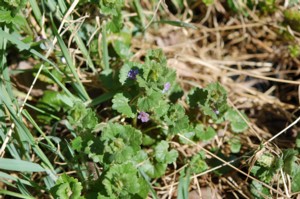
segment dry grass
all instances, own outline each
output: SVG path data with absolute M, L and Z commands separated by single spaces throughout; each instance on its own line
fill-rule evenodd
M 229 164 L 235 168 L 233 172 L 215 181 L 211 172 L 221 167 L 211 169 L 203 173 L 192 176 L 190 198 L 206 198 L 206 192 L 211 192 L 217 194 L 211 198 L 220 198 L 221 194 L 236 198 L 251 198 L 248 188 L 248 180 L 253 178 L 248 172 L 258 157 L 264 150 L 278 156 L 282 149 L 294 146 L 295 142 L 295 137 L 299 131 L 297 124 L 299 120 L 300 80 L 300 60 L 290 56 L 288 45 L 299 45 L 300 38 L 299 33 L 294 31 L 290 28 L 282 25 L 285 1 L 277 2 L 278 8 L 272 15 L 257 15 L 255 11 L 248 10 L 249 16 L 238 14 L 229 13 L 218 0 L 212 6 L 207 7 L 200 1 L 188 8 L 181 19 L 177 19 L 170 12 L 163 2 L 164 14 L 160 11 L 154 13 L 157 19 L 170 19 L 193 23 L 197 28 L 196 30 L 166 25 L 160 25 L 149 27 L 144 36 L 133 40 L 132 47 L 135 51 L 135 59 L 142 57 L 148 48 L 162 48 L 168 58 L 169 67 L 176 69 L 178 74 L 178 80 L 187 90 L 192 86 L 202 87 L 211 82 L 219 81 L 227 90 L 229 95 L 229 104 L 237 110 L 245 112 L 250 119 L 248 122 L 249 130 L 241 136 L 244 151 L 255 150 L 253 155 L 244 159 L 242 168 L 237 168 L 222 160 L 224 166 Z M 175 165 L 175 171 L 170 171 L 169 175 L 165 176 L 159 186 L 155 188 L 161 198 L 171 198 L 176 196 L 178 181 L 178 172 L 187 165 L 179 167 Z M 281 175 L 270 185 L 263 184 L 280 198 L 291 198 L 291 180 L 289 176 L 284 175 L 281 170 Z M 184 155 L 189 156 L 201 150 L 205 150 L 209 158 L 220 158 L 203 148 L 209 143 L 193 143 L 192 146 L 179 146 L 178 150 Z M 221 147 L 225 153 L 229 150 L 226 141 L 230 134 L 225 125 L 223 129 L 217 131 L 223 133 L 210 142 L 208 147 Z M 285 40 L 280 33 L 283 29 L 295 36 L 293 41 Z M 146 3 L 145 4 L 149 11 L 156 10 Z M 202 13 L 197 16 L 190 15 L 198 11 Z M 264 143 L 264 148 L 260 150 L 260 143 Z M 271 187 L 277 183 L 277 190 Z

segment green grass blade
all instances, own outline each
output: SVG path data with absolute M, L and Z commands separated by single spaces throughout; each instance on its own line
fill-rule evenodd
M 19 181 L 17 181 L 16 184 L 19 191 L 25 196 L 31 196 L 30 192 L 29 192 L 24 184 Z
M 57 148 L 51 146 L 51 145 L 40 142 L 39 144 L 40 144 L 42 148 L 45 148 L 49 150 L 56 155 L 59 156 L 62 161 L 65 161 L 65 158 L 62 153 L 58 150 L 57 149 Z M 47 136 L 48 139 L 52 137 L 51 136 Z
M 25 107 L 26 106 L 40 113 L 49 115 L 50 117 L 54 119 L 59 121 L 60 119 L 60 118 L 52 114 L 50 114 L 43 110 L 37 107 L 30 105 L 32 104 L 25 103 Z
M 8 117 L 4 110 L 4 104 L 3 106 L 2 102 L 0 98 L 0 126 L 1 124 L 0 132 L 0 136 L 3 141 L 5 140 L 8 130 L 8 128 L 6 124 L 6 118 Z M 21 159 L 21 154 L 19 154 L 19 150 L 17 150 L 15 145 L 12 143 L 8 143 L 7 148 L 11 156 L 16 159 Z
M 81 52 L 86 59 L 88 67 L 95 73 L 97 72 L 90 56 L 87 49 L 82 40 L 78 35 L 77 33 L 75 36 L 75 40 Z
M 183 170 L 180 174 L 179 184 L 178 186 L 178 190 L 177 199 L 188 199 L 189 188 L 190 180 L 190 172 L 188 168 L 187 170 Z
M 82 40 L 79 36 L 78 33 L 76 33 L 74 38 L 80 50 L 87 62 L 88 67 L 95 73 L 96 71 L 95 67 L 89 54 L 87 49 Z M 59 0 L 58 2 L 58 6 L 59 6 L 61 12 L 64 13 L 67 11 L 67 7 L 64 1 Z M 70 25 L 70 29 L 69 29 L 71 33 L 73 33 L 72 30 L 74 30 L 74 26 L 72 25 Z M 66 19 L 71 19 L 71 17 L 69 17 Z
M 107 71 L 109 71 L 110 67 L 109 66 L 109 60 L 108 49 L 107 40 L 106 33 L 107 35 L 106 28 L 106 24 L 103 24 L 102 29 L 102 42 L 101 46 L 102 50 L 102 57 L 104 66 L 104 70 Z
M 89 106 L 92 107 L 96 106 L 106 101 L 111 99 L 117 92 L 115 91 L 116 92 L 111 92 L 105 93 L 95 98 L 90 102 Z
M 68 51 L 67 47 L 62 39 L 58 33 L 52 17 L 51 16 L 52 27 L 54 34 L 56 37 L 59 45 L 66 60 L 68 66 L 70 70 L 76 81 L 77 82 L 73 82 L 72 86 L 73 86 L 75 90 L 76 90 L 83 101 L 87 101 L 89 98 L 89 97 L 83 85 L 82 84 L 76 71 L 76 69 L 73 63 L 72 64 L 72 59 Z
M 47 189 L 50 190 L 54 185 L 55 187 L 55 181 L 54 181 L 48 176 L 46 176 L 43 180 L 45 184 Z
M 2 37 L 17 45 L 17 47 L 20 51 L 27 50 L 33 54 L 34 55 L 45 61 L 51 65 L 55 67 L 57 67 L 56 65 L 44 56 L 35 50 L 34 49 L 30 49 L 30 45 L 25 43 L 18 38 L 13 35 L 9 34 L 4 31 L 0 29 L 0 38 L 1 40 L 1 36 Z
M 67 10 L 67 5 L 66 5 L 64 0 L 58 0 L 58 5 L 62 13 L 65 13 Z
M 88 178 L 87 174 L 86 170 L 87 172 L 87 168 L 83 165 L 81 165 L 78 161 L 78 167 L 77 165 L 76 169 L 79 179 L 80 177 L 82 181 L 84 181 Z M 65 140 L 65 141 L 67 148 L 68 151 L 71 156 L 71 158 L 74 158 L 75 160 L 75 151 L 73 150 L 71 146 L 67 140 Z
M 138 169 L 139 173 L 140 173 L 149 186 L 151 194 L 152 194 L 152 198 L 154 199 L 158 199 L 158 197 L 150 182 L 149 181 L 147 175 L 143 172 L 145 171 L 142 171 L 139 167 Z
M 43 21 L 42 19 L 42 15 L 37 3 L 36 0 L 29 0 L 29 2 L 31 6 L 33 12 L 37 22 L 39 23 L 40 28 L 44 27 L 43 26 L 42 21 Z
M 34 55 L 47 62 L 51 65 L 55 67 L 56 68 L 57 68 L 56 64 L 55 64 L 48 59 L 40 53 L 33 49 L 28 50 Z
M 22 114 L 27 118 L 36 129 L 42 136 L 52 148 L 55 148 L 51 151 L 55 151 L 56 149 L 55 145 L 51 142 L 51 141 L 41 129 L 40 129 L 38 125 L 30 115 L 27 111 L 28 110 L 23 110 Z
M 0 86 L 4 85 L 11 99 L 14 99 L 12 86 L 11 83 L 10 79 L 9 68 L 7 67 L 6 54 L 7 39 L 4 37 L 0 37 L 0 67 L 1 67 L 0 71 L 2 71 L 3 80 L 4 81 L 0 80 Z M 8 129 L 6 123 L 5 119 L 7 116 L 4 111 L 3 105 L 0 99 L 0 116 L 1 120 L 0 122 L 1 126 L 0 131 L 0 136 L 3 141 L 5 140 Z M 8 152 L 9 150 L 10 155 L 16 159 L 21 159 L 19 152 L 16 148 L 14 144 L 9 143 L 7 146 Z M 3 31 L 8 32 L 8 30 L 5 26 Z M 17 106 L 19 104 L 15 103 L 13 103 Z
M 21 154 L 19 154 L 19 149 L 18 151 L 16 147 L 13 143 L 9 143 L 6 147 L 8 150 L 11 156 L 16 159 L 21 159 Z M 0 136 L 3 141 L 6 138 L 7 130 L 4 131 L 0 129 Z
M 29 181 L 22 179 L 19 178 L 12 175 L 10 175 L 4 172 L 0 171 L 0 177 L 1 181 L 4 179 L 9 179 L 7 180 L 16 181 L 14 182 L 18 181 L 24 184 L 25 185 L 32 186 L 32 185 Z
M 0 158 L 0 169 L 12 171 L 30 172 L 43 172 L 46 170 L 38 164 L 22 160 L 10 159 L 4 158 Z
M 11 182 L 10 180 L 2 179 L 1 178 L 1 182 L 12 188 L 16 189 L 16 187 L 15 183 Z M 1 195 L 0 194 L 0 196 L 1 196 Z
M 30 199 L 35 199 L 35 198 L 30 196 L 26 196 L 22 194 L 17 193 L 10 191 L 4 190 L 0 190 L 0 196 L 1 194 L 4 195 L 12 196 L 13 198 L 17 198 Z
M 7 67 L 6 53 L 7 39 L 3 37 L 0 37 L 0 65 L 3 78 L 5 86 L 8 92 L 11 97 L 13 96 L 12 89 L 12 87 L 10 79 L 9 71 L 9 67 Z M 7 32 L 9 31 L 8 28 L 4 27 L 4 31 Z
M 28 141 L 26 143 L 26 140 L 28 140 L 26 133 L 24 132 L 28 131 L 28 130 L 25 125 L 21 122 L 21 118 L 18 116 L 17 112 L 14 108 L 14 106 L 9 95 L 3 85 L 1 85 L 0 92 L 0 96 L 1 104 L 3 101 L 3 104 L 7 109 L 13 121 L 13 123 L 17 126 L 15 127 L 17 130 L 18 134 L 14 136 L 15 140 L 19 142 L 19 147 L 18 145 L 19 151 L 23 154 L 19 154 L 22 156 L 25 155 L 29 161 L 30 157 L 29 152 L 28 154 L 29 148 Z
M 143 10 L 139 0 L 134 0 L 134 6 L 140 19 L 142 27 L 144 28 L 145 26 L 145 18 Z
M 47 0 L 48 1 L 44 1 L 44 2 L 46 6 L 51 11 L 49 12 L 53 13 L 56 18 L 60 21 L 62 20 L 62 14 L 60 9 L 57 9 L 58 6 L 57 1 Z
M 1 37 L 5 38 L 13 43 L 17 45 L 17 47 L 20 51 L 25 50 L 30 50 L 30 45 L 23 42 L 22 41 L 11 34 L 9 34 L 1 29 L 0 30 L 0 39 Z
M 47 73 L 45 75 L 49 77 L 62 88 L 65 93 L 71 98 L 75 99 L 74 95 L 65 87 L 65 85 L 60 82 L 48 69 L 44 67 L 43 70 L 44 71 Z
M 24 152 L 28 159 L 30 159 L 29 150 L 25 150 L 28 146 L 24 144 L 26 143 L 30 144 L 33 149 L 36 153 L 47 166 L 49 168 L 53 171 L 53 167 L 47 157 L 40 148 L 39 148 L 30 132 L 24 124 L 21 119 L 18 115 L 16 111 L 15 111 L 8 95 L 5 89 L 3 88 L 4 87 L 0 88 L 0 98 L 6 107 L 8 111 L 9 111 L 14 123 L 15 123 L 16 127 L 19 137 L 21 140 L 20 145 L 25 151 Z

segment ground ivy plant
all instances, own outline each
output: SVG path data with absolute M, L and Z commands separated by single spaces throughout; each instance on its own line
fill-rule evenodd
M 82 197 L 115 198 L 146 198 L 150 189 L 149 182 L 153 179 L 160 178 L 168 172 L 168 166 L 177 161 L 179 153 L 171 142 L 178 142 L 182 144 L 190 144 L 194 142 L 211 140 L 216 134 L 215 129 L 203 121 L 212 120 L 216 123 L 229 122 L 233 133 L 241 133 L 248 127 L 238 113 L 227 105 L 227 92 L 219 83 L 213 83 L 204 88 L 193 88 L 185 95 L 176 80 L 176 72 L 167 67 L 167 61 L 161 50 L 150 50 L 146 55 L 143 63 L 131 62 L 125 62 L 120 69 L 116 69 L 109 74 L 112 82 L 117 82 L 111 92 L 115 92 L 111 100 L 110 119 L 102 120 L 101 114 L 76 98 L 70 98 L 62 92 L 53 102 L 52 111 L 56 110 L 68 114 L 64 122 L 73 135 L 70 150 L 74 158 L 68 160 L 73 164 L 80 166 L 80 162 L 91 162 L 95 170 L 92 174 L 86 166 L 86 176 L 79 180 L 63 174 L 51 190 L 53 196 L 59 195 L 63 198 L 66 193 Z M 188 160 L 193 172 L 200 172 L 208 168 L 205 159 L 205 154 L 202 153 Z M 190 106 L 189 113 L 184 106 L 184 102 Z M 42 107 L 44 98 L 39 101 Z M 49 92 L 46 97 L 52 97 Z

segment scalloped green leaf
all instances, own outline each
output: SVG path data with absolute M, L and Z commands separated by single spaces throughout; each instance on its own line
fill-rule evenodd
M 202 131 L 199 132 L 197 133 L 197 137 L 202 140 L 205 141 L 211 140 L 216 134 L 216 131 L 211 127 L 209 127 L 204 131 L 203 132 L 202 129 L 197 129 Z
M 233 132 L 238 133 L 244 132 L 244 131 L 248 129 L 248 125 L 247 124 L 243 119 L 238 113 L 238 112 L 232 109 L 229 109 L 225 114 L 225 119 L 229 121 L 230 121 L 230 126 Z M 246 115 L 242 113 L 245 118 L 246 118 Z
M 66 199 L 73 198 L 80 199 L 84 199 L 84 197 L 80 195 L 83 188 L 80 182 L 78 182 L 78 179 L 71 177 L 66 174 L 62 174 L 58 180 L 57 181 L 55 186 L 51 188 L 50 192 L 51 192 L 53 197 L 55 198 Z
M 236 137 L 233 138 L 229 140 L 230 149 L 232 153 L 239 153 L 242 145 L 241 144 L 240 139 Z
M 167 163 L 168 164 L 173 162 L 176 161 L 177 157 L 178 157 L 178 153 L 177 151 L 173 149 L 170 151 L 168 151 L 169 146 L 168 142 L 164 141 L 162 141 L 156 145 L 154 149 L 155 151 L 155 159 L 159 162 L 163 163 Z
M 134 118 L 135 116 L 135 115 L 132 110 L 128 103 L 129 101 L 129 99 L 124 96 L 123 93 L 119 93 L 115 95 L 112 101 L 113 103 L 113 104 L 112 108 L 122 114 L 123 114 L 128 117 Z

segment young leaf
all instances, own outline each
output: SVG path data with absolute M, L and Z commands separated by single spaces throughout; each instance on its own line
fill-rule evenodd
M 266 154 L 262 154 L 257 161 L 258 164 L 262 166 L 270 168 L 275 161 L 275 157 L 271 154 L 267 153 Z
M 114 48 L 117 53 L 122 59 L 126 60 L 130 59 L 131 55 L 132 57 L 132 52 L 130 51 L 130 47 L 129 45 L 124 43 L 123 41 L 119 40 L 118 40 L 113 43 Z
M 108 123 L 106 127 L 104 128 L 101 136 L 100 141 L 91 143 L 89 147 L 86 149 L 86 153 L 90 155 L 91 154 L 94 158 L 98 158 L 103 164 L 108 165 L 113 162 L 121 164 L 128 161 L 132 161 L 132 157 L 138 154 L 141 149 L 142 135 L 140 131 L 128 125 L 123 126 L 119 124 Z M 104 161 L 103 158 L 107 158 Z
M 136 167 L 131 163 L 125 163 L 127 164 L 116 165 L 112 166 L 106 174 L 103 181 L 108 196 L 114 196 L 118 198 L 134 198 L 135 195 L 145 195 L 145 187 L 148 194 L 147 186 L 145 186 L 145 182 L 141 182 L 145 180 L 140 177 L 138 177 L 138 171 Z
M 147 93 L 147 96 L 138 99 L 138 100 L 137 104 L 139 109 L 147 112 L 149 111 L 153 111 L 153 108 L 158 106 L 158 102 L 162 100 L 162 93 L 151 90 L 150 89 Z
M 161 87 L 163 88 L 164 84 L 168 82 L 172 85 L 174 84 L 176 77 L 176 73 L 175 71 L 171 69 L 166 67 L 167 65 L 166 57 L 164 55 L 161 49 L 155 49 L 157 50 L 152 50 L 148 51 L 143 69 L 143 73 L 142 75 L 144 79 L 148 82 L 153 84 L 151 87 L 153 90 L 155 86 L 156 88 Z
M 78 179 L 71 177 L 66 174 L 64 174 L 60 176 L 60 177 L 57 181 L 55 186 L 51 188 L 50 192 L 51 192 L 53 197 L 56 198 L 66 199 L 73 198 L 80 199 L 84 199 L 84 197 L 80 196 L 81 194 L 82 188 L 83 188 L 80 182 L 78 182 Z
M 298 151 L 291 149 L 287 149 L 283 151 L 283 161 L 284 163 L 283 170 L 290 175 L 293 175 L 294 172 L 297 167 L 296 163 L 298 152 Z
M 84 131 L 89 130 L 89 131 L 93 130 L 96 126 L 98 122 L 98 119 L 95 112 L 90 108 L 88 108 L 81 102 L 76 102 L 72 108 L 72 109 L 68 111 L 68 115 L 67 118 L 71 125 L 72 125 L 76 128 L 78 128 L 78 131 Z
M 151 137 L 152 136 L 150 136 L 146 134 L 144 134 L 143 137 L 143 141 L 142 145 L 146 146 L 150 146 L 154 144 L 156 141 L 156 139 Z
M 205 161 L 205 154 L 203 152 L 199 152 L 199 153 L 193 156 L 190 163 L 191 172 L 197 174 L 202 172 L 208 169 L 208 166 Z
M 149 177 L 154 178 L 158 178 L 162 176 L 165 172 L 168 164 L 167 163 L 163 163 L 155 161 L 152 164 L 149 160 L 145 160 L 147 161 L 144 161 L 142 166 L 141 167 L 141 168 Z
M 283 161 L 281 158 L 277 158 L 272 155 L 273 154 L 266 153 L 259 157 L 259 158 L 257 161 L 258 164 L 254 166 L 256 168 L 252 171 L 250 172 L 254 173 L 257 177 L 258 175 L 259 179 L 268 183 L 273 179 L 275 175 L 278 171 L 283 165 Z
M 8 24 L 12 22 L 13 21 L 13 17 L 11 15 L 11 11 L 7 10 L 0 10 L 0 22 L 3 23 L 3 22 Z
M 202 124 L 197 124 L 195 128 L 195 134 L 196 138 L 201 139 L 202 138 L 204 133 L 205 133 L 204 125 Z
M 247 124 L 243 119 L 238 113 L 238 112 L 232 109 L 229 109 L 225 114 L 225 119 L 231 122 L 230 125 L 231 128 L 233 132 L 238 133 L 245 132 L 243 131 L 247 130 L 248 126 Z M 243 115 L 245 117 L 246 117 L 244 113 Z
M 125 144 L 131 147 L 136 151 L 140 150 L 140 146 L 142 142 L 142 132 L 128 125 L 124 125 L 109 123 L 105 129 L 103 131 L 101 138 L 101 140 L 106 141 L 110 140 L 114 140 L 116 138 L 121 138 L 123 139 Z
M 232 153 L 239 153 L 239 152 L 241 148 L 241 143 L 239 138 L 237 137 L 235 137 L 229 140 L 229 142 L 230 148 Z
M 191 131 L 191 129 L 189 123 L 189 119 L 187 115 L 186 115 L 180 119 L 176 121 L 174 125 L 169 127 L 169 134 L 174 135 L 179 134 L 177 133 L 182 133 L 184 134 L 190 131 Z
M 300 167 L 299 165 L 295 165 L 293 169 L 295 171 L 292 177 L 292 192 L 299 192 L 300 190 Z
M 95 112 L 90 108 L 87 108 L 87 112 L 85 116 L 84 118 L 83 116 L 82 122 L 83 126 L 82 124 L 83 129 L 89 130 L 93 130 L 96 126 L 98 123 L 98 119 Z
M 72 148 L 77 151 L 79 151 L 77 152 L 81 151 L 82 145 L 82 139 L 79 135 L 79 137 L 77 137 L 73 140 L 72 141 Z
M 112 101 L 113 103 L 112 109 L 113 107 L 113 109 L 118 111 L 119 113 L 123 114 L 128 117 L 132 117 L 131 118 L 135 117 L 135 114 L 133 113 L 131 108 L 128 103 L 129 101 L 129 99 L 125 97 L 122 93 L 119 93 L 115 95 Z
M 180 143 L 185 144 L 192 144 L 191 141 L 188 140 L 193 140 L 194 135 L 195 137 L 195 132 L 193 131 L 188 131 L 180 134 L 185 137 L 183 139 L 180 135 L 179 139 Z M 188 139 L 185 139 L 186 138 Z
M 260 199 L 264 199 L 270 197 L 270 191 L 260 183 L 254 180 L 251 182 L 250 189 L 251 193 L 256 197 L 254 198 Z
M 169 146 L 168 142 L 164 141 L 160 141 L 162 142 L 158 143 L 154 150 L 155 150 L 155 159 L 159 162 L 163 163 L 167 163 L 168 164 L 173 162 L 177 159 L 178 155 L 178 153 L 177 151 L 173 149 L 170 151 L 168 151 Z
M 198 107 L 200 105 L 204 106 L 208 95 L 208 91 L 204 90 L 205 89 L 196 88 L 194 89 L 192 89 L 189 94 L 187 100 L 189 105 L 193 108 Z
M 171 106 L 168 112 L 168 116 L 167 114 L 164 118 L 165 122 L 169 125 L 171 125 L 175 126 L 177 122 L 181 120 L 186 116 L 185 114 L 185 110 L 180 104 L 176 104 Z
M 153 111 L 156 117 L 159 118 L 165 115 L 165 113 L 166 115 L 168 111 L 170 106 L 167 101 L 163 100 L 159 100 L 161 101 L 158 101 L 156 106 L 153 109 Z
M 206 131 L 197 133 L 198 138 L 204 141 L 207 141 L 213 138 L 216 134 L 215 130 L 211 127 L 209 126 L 206 130 Z
M 54 112 L 54 111 L 56 112 L 60 111 L 63 107 L 65 107 L 64 105 L 68 104 L 72 105 L 70 106 L 71 108 L 73 104 L 70 104 L 68 100 L 70 100 L 70 99 L 67 95 L 59 93 L 52 91 L 46 90 L 48 91 L 45 91 L 41 99 L 39 100 L 37 105 L 38 107 L 47 111 Z M 66 102 L 66 103 L 63 102 L 67 101 Z
M 189 95 L 188 96 L 187 100 L 189 104 L 192 108 L 195 108 L 200 107 L 204 114 L 211 117 L 215 122 L 219 123 L 223 121 L 223 116 L 225 112 L 226 112 L 228 108 L 227 101 L 227 93 L 225 89 L 218 83 L 210 83 L 206 88 L 202 89 L 197 88 L 191 90 Z

